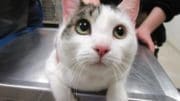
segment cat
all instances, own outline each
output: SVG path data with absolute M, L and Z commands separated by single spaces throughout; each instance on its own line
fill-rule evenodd
M 55 48 L 51 53 L 46 63 L 46 72 L 50 85 L 51 89 L 56 101 L 77 101 L 70 89 L 76 89 L 82 91 L 99 91 L 107 89 L 107 93 L 106 98 L 107 101 L 128 101 L 127 93 L 124 86 L 130 69 L 135 57 L 137 49 L 137 42 L 135 28 L 135 21 L 138 13 L 138 9 L 137 4 L 129 2 L 125 0 L 117 6 L 104 5 L 102 4 L 97 6 L 90 4 L 86 4 L 79 0 L 62 0 L 63 12 L 63 21 L 58 31 L 55 41 Z

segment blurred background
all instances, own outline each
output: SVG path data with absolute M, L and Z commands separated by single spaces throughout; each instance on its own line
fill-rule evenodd
M 43 9 L 44 19 L 43 23 L 46 25 L 50 25 L 59 24 L 59 21 L 61 21 L 60 17 L 62 9 L 61 11 L 61 4 L 60 0 L 41 0 L 42 7 Z

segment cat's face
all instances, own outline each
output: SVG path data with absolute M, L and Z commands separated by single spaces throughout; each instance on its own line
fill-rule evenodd
M 96 72 L 99 70 L 106 71 L 110 69 L 119 70 L 119 72 L 123 72 L 127 70 L 131 64 L 133 60 L 136 53 L 137 48 L 137 44 L 136 35 L 133 23 L 128 15 L 123 11 L 115 7 L 105 6 L 103 5 L 99 6 L 87 5 L 81 4 L 68 20 L 64 22 L 58 37 L 57 38 L 56 47 L 59 54 L 57 55 L 60 57 L 60 61 L 66 65 L 70 68 L 82 68 L 87 71 Z

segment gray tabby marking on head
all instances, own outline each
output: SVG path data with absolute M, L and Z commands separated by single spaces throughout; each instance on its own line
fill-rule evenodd
M 83 18 L 89 20 L 91 22 L 95 22 L 98 17 L 99 16 L 101 11 L 100 9 L 101 8 L 93 5 L 83 5 L 82 3 L 71 19 L 64 30 L 61 37 L 63 40 L 63 38 L 68 39 L 70 39 L 74 31 L 74 29 L 73 29 L 77 21 L 78 20 Z

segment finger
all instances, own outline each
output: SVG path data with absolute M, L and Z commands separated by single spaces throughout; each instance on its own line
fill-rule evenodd
M 147 43 L 149 49 L 153 54 L 155 51 L 155 46 L 152 40 L 148 40 Z
M 144 36 L 138 33 L 137 32 L 137 36 L 140 41 L 147 45 L 148 49 L 152 52 L 154 53 L 155 49 L 154 43 L 153 42 L 151 38 L 151 37 Z M 137 31 L 138 31 L 138 30 L 137 29 Z

